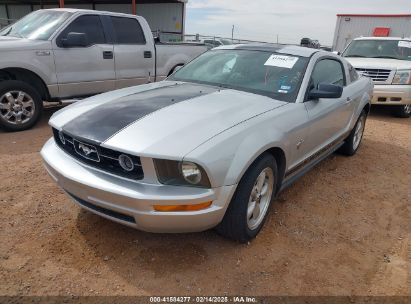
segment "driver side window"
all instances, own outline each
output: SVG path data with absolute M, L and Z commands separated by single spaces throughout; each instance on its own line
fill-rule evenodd
M 62 48 L 62 39 L 66 38 L 68 33 L 74 32 L 75 33 L 86 33 L 89 46 L 97 44 L 106 44 L 106 39 L 101 21 L 99 16 L 95 15 L 83 15 L 74 20 L 72 23 L 67 26 L 59 36 L 57 40 L 57 45 Z
M 329 84 L 344 86 L 346 85 L 343 66 L 339 61 L 331 59 L 322 59 L 321 61 L 317 62 L 314 68 L 311 79 L 312 81 L 312 87 L 317 88 L 318 84 L 322 83 Z

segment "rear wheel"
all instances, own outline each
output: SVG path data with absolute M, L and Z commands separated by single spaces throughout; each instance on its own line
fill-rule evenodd
M 367 115 L 365 111 L 363 111 L 357 121 L 356 124 L 350 134 L 345 141 L 344 145 L 339 149 L 339 152 L 345 155 L 351 156 L 355 154 L 359 148 L 363 137 Z
M 22 131 L 30 128 L 39 120 L 42 110 L 42 102 L 41 98 L 34 88 L 24 82 L 12 80 L 8 80 L 6 81 L 0 82 L 0 124 L 6 131 Z
M 256 160 L 246 172 L 240 182 L 227 210 L 222 222 L 217 226 L 216 230 L 222 235 L 240 242 L 246 242 L 255 237 L 261 229 L 265 221 L 267 214 L 275 193 L 275 186 L 277 183 L 277 178 L 278 174 L 276 162 L 273 156 L 269 154 L 265 154 Z
M 407 105 L 396 106 L 394 110 L 394 114 L 396 117 L 403 118 L 409 118 L 411 115 L 411 104 Z

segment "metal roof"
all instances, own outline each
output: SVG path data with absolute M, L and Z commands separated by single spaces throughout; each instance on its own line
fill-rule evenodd
M 87 4 L 91 3 L 98 4 L 131 4 L 133 0 L 65 0 L 65 4 L 71 4 L 69 5 L 78 4 Z M 54 5 L 58 5 L 60 0 L 0 0 L 0 4 L 33 4 Z M 136 4 L 159 3 L 187 3 L 188 0 L 136 0 Z
M 398 37 L 359 37 L 352 40 L 402 40 L 411 41 L 411 38 L 404 37 L 406 38 Z
M 338 17 L 342 16 L 343 17 L 411 17 L 411 14 L 337 14 Z

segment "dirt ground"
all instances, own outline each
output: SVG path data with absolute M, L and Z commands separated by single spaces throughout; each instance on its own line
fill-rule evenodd
M 265 226 L 258 237 L 249 244 L 241 245 L 222 238 L 213 231 L 193 234 L 171 235 L 150 234 L 134 230 L 109 221 L 78 208 L 50 179 L 42 166 L 39 151 L 51 133 L 47 121 L 54 109 L 46 111 L 41 123 L 32 130 L 18 133 L 0 133 L 0 295 L 326 295 L 411 295 L 411 119 L 396 119 L 384 110 L 374 109 L 368 121 L 363 143 L 357 155 L 351 158 L 335 155 L 322 163 L 282 194 L 272 209 Z

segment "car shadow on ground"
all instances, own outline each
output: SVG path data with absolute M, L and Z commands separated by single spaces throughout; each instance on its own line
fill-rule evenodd
M 393 108 L 389 106 L 377 106 L 375 105 L 371 107 L 370 117 L 371 119 L 387 123 L 387 122 L 399 124 L 404 125 L 411 125 L 411 118 L 399 118 L 393 115 Z

